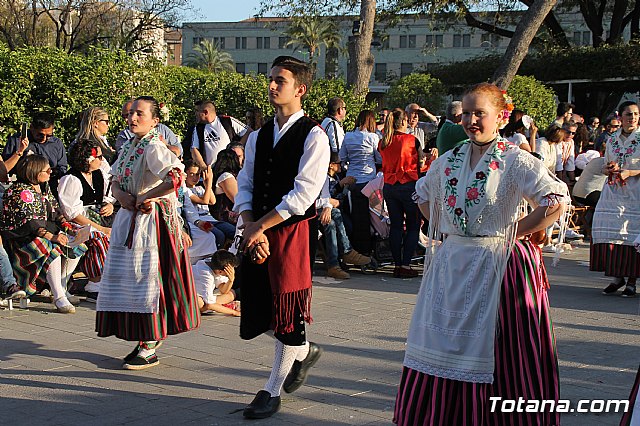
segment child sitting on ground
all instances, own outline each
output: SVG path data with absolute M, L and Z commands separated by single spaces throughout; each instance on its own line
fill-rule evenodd
M 212 255 L 210 260 L 201 260 L 197 262 L 193 268 L 193 271 L 198 299 L 198 305 L 201 313 L 206 313 L 211 311 L 236 316 L 240 316 L 239 309 L 230 307 L 229 304 L 235 301 L 236 294 L 232 288 L 235 277 L 235 269 L 239 264 L 238 258 L 231 253 L 225 250 L 218 250 Z
M 336 153 L 331 153 L 328 174 L 317 204 L 322 209 L 318 210 L 320 229 L 324 235 L 327 272 L 327 276 L 337 279 L 349 279 L 351 275 L 340 267 L 339 258 L 346 264 L 361 266 L 371 263 L 371 258 L 361 254 L 352 248 L 344 226 L 342 214 L 339 208 L 341 203 L 339 194 L 343 189 L 337 177 L 341 169 L 340 159 Z

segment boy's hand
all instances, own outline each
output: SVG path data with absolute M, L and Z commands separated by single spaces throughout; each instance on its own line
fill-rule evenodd
M 323 208 L 323 209 L 319 217 L 319 220 L 322 225 L 327 225 L 331 220 L 331 208 Z
M 227 277 L 228 277 L 230 282 L 233 282 L 235 278 L 235 269 L 232 265 L 228 264 L 224 267 L 224 272 Z

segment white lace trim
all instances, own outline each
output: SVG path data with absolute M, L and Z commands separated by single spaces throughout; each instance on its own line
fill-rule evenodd
M 413 359 L 406 355 L 405 354 L 404 366 L 420 372 L 426 374 L 446 379 L 476 383 L 487 383 L 492 384 L 494 379 L 494 374 L 476 373 L 464 371 L 457 369 L 450 369 L 429 365 Z

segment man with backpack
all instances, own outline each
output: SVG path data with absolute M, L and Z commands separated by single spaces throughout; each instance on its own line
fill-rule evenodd
M 343 99 L 337 97 L 329 100 L 327 104 L 327 114 L 324 120 L 322 121 L 321 126 L 327 134 L 332 152 L 339 152 L 340 147 L 344 138 L 345 134 L 341 124 L 346 116 L 346 105 Z
M 239 141 L 243 143 L 251 132 L 250 128 L 240 121 L 230 116 L 217 115 L 215 104 L 211 101 L 204 101 L 198 105 L 197 114 L 198 122 L 193 133 L 190 152 L 193 159 L 200 167 L 205 168 L 214 164 L 220 151 L 224 150 L 231 142 Z

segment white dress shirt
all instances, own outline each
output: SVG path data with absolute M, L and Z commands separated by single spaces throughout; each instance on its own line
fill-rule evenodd
M 304 151 L 299 163 L 298 172 L 294 182 L 294 187 L 275 208 L 279 215 L 285 220 L 294 215 L 303 215 L 308 208 L 314 204 L 320 193 L 326 178 L 330 156 L 330 151 L 328 137 L 320 125 L 311 129 L 304 142 Z M 238 192 L 235 198 L 234 212 L 252 211 L 253 184 L 256 144 L 259 131 L 250 134 L 245 149 L 245 159 L 244 166 L 238 176 Z M 295 122 L 304 116 L 305 111 L 301 110 L 291 116 L 280 130 L 276 117 L 274 117 L 274 130 L 273 139 L 275 147 L 281 138 Z

